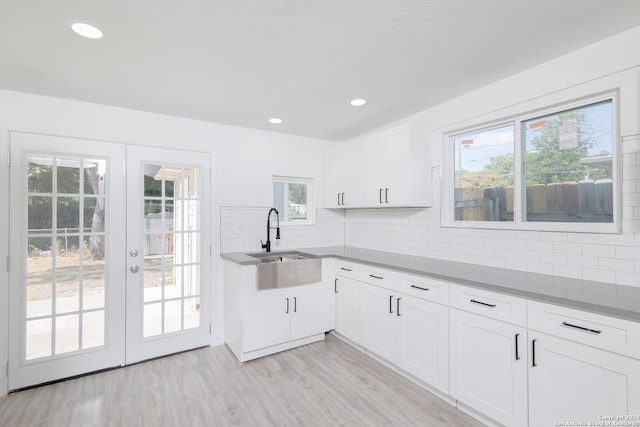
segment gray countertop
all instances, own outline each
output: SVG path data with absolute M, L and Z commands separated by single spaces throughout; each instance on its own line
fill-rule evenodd
M 640 322 L 640 287 L 626 286 L 504 269 L 457 262 L 377 251 L 345 246 L 295 249 L 310 256 L 322 258 L 331 257 L 424 276 L 539 301 L 602 314 L 633 321 Z M 241 265 L 259 264 L 259 260 L 244 253 L 222 254 L 222 258 Z

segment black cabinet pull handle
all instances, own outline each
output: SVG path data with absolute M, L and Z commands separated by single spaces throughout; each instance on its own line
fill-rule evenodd
M 519 351 L 519 347 L 518 343 L 519 339 L 519 333 L 516 333 L 515 336 L 515 361 L 520 360 Z
M 485 303 L 485 302 L 474 300 L 476 299 L 471 299 L 470 302 L 486 306 L 494 308 L 495 306 L 496 308 L 496 304 Z
M 340 203 L 344 206 L 345 205 L 344 200 L 345 193 L 343 193 L 345 192 L 341 193 L 341 202 L 343 203 Z
M 386 188 L 385 191 L 385 203 L 389 203 L 388 200 L 388 194 L 389 188 Z
M 601 330 L 597 330 L 581 326 L 568 323 L 569 322 L 562 322 L 562 325 L 569 327 L 575 328 L 581 330 L 588 332 L 590 332 L 595 334 L 599 334 L 603 331 Z
M 339 206 L 341 205 L 340 200 L 340 193 L 337 193 L 337 200 L 338 198 L 337 203 L 338 207 Z
M 393 314 L 393 310 L 392 305 L 393 296 L 392 294 L 389 298 L 389 313 L 392 314 Z
M 294 313 L 297 312 L 297 297 L 292 298 L 294 299 L 294 307 L 293 311 Z
M 345 271 L 349 271 L 349 272 L 353 270 L 348 268 L 342 267 L 341 266 L 341 270 Z
M 429 288 L 425 288 L 414 285 L 411 285 L 411 288 L 417 289 L 423 291 L 429 291 Z
M 397 298 L 396 303 L 396 313 L 398 317 L 401 316 L 400 309 L 400 302 L 401 298 Z
M 337 287 L 337 283 L 338 279 L 336 278 L 334 281 L 334 293 L 338 293 Z
M 379 203 L 383 204 L 381 203 L 383 203 L 382 198 L 382 189 L 379 189 Z
M 385 278 L 381 276 L 377 276 L 375 275 L 369 274 L 369 278 L 370 277 L 377 279 L 383 279 Z
M 536 359 L 536 343 L 537 339 L 533 339 L 532 342 L 532 366 L 535 367 L 537 366 Z
M 287 305 L 286 306 L 286 312 L 288 315 L 290 307 L 289 305 L 290 303 L 289 298 L 286 298 Z

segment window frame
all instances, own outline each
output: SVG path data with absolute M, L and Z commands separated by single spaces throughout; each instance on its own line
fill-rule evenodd
M 280 226 L 288 227 L 291 226 L 299 226 L 316 225 L 316 219 L 314 178 L 294 177 L 273 175 L 272 178 L 272 197 L 271 197 L 273 204 L 276 208 L 274 199 L 275 195 L 273 192 L 273 184 L 279 183 L 286 184 L 304 184 L 308 187 L 306 193 L 307 199 L 307 220 L 290 221 L 286 219 L 286 212 L 279 212 L 280 220 Z
M 442 136 L 442 149 L 441 189 L 442 193 L 441 216 L 441 226 L 453 228 L 492 229 L 538 231 L 615 234 L 621 233 L 622 221 L 622 162 L 620 130 L 619 93 L 617 89 L 557 103 L 534 109 L 517 111 L 507 116 L 486 122 L 478 122 L 459 128 L 443 131 Z M 530 120 L 611 100 L 612 114 L 612 165 L 613 187 L 613 223 L 591 222 L 559 222 L 525 221 L 526 197 L 526 190 L 522 188 L 523 180 L 523 154 L 526 149 L 522 136 L 522 123 Z M 455 173 L 455 139 L 466 134 L 480 132 L 510 125 L 514 125 L 514 206 L 513 221 L 464 221 L 455 219 L 454 181 Z

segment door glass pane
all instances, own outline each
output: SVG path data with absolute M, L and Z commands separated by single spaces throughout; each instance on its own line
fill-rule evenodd
M 53 310 L 52 305 L 52 299 L 53 281 L 51 276 L 43 276 L 45 277 L 28 278 L 26 282 L 26 317 L 31 318 L 51 315 Z
M 158 301 L 162 304 L 145 304 L 144 309 L 143 337 L 149 337 L 161 334 L 176 332 L 189 328 L 199 327 L 199 304 L 193 304 L 194 299 L 187 304 L 185 298 L 187 289 L 191 297 L 199 297 L 199 276 L 195 273 L 200 267 L 200 237 L 199 233 L 200 213 L 200 201 L 198 191 L 198 168 L 164 165 L 144 165 L 144 192 L 144 258 L 143 291 L 145 303 Z M 189 322 L 184 320 L 188 312 Z M 192 307 L 187 313 L 186 306 Z
M 80 308 L 80 279 L 78 275 L 58 275 L 56 281 L 56 300 L 55 305 L 57 314 L 58 313 L 78 312 Z
M 106 236 L 104 232 L 105 202 L 106 161 L 48 154 L 30 153 L 27 168 L 29 194 L 26 207 L 27 219 L 27 256 L 25 285 L 26 289 L 26 333 L 25 339 L 26 360 L 70 353 L 85 348 L 104 345 L 104 311 L 94 311 L 105 308 L 105 254 Z M 92 195 L 85 198 L 85 193 Z
M 80 158 L 62 157 L 57 157 L 56 160 L 57 183 L 56 192 L 59 194 L 63 193 L 66 194 L 79 194 L 80 190 L 80 167 L 81 162 Z
M 43 319 L 26 321 L 26 360 L 42 357 L 52 356 L 52 318 L 48 317 Z
M 79 316 L 75 313 L 74 315 L 58 316 L 55 318 L 56 322 L 55 335 L 55 354 L 61 354 L 79 350 Z
M 104 313 L 103 309 L 98 311 L 83 313 L 82 328 L 82 341 L 83 349 L 102 346 L 104 342 Z

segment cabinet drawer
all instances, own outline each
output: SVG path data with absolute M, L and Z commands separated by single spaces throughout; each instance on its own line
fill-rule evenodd
M 528 301 L 528 325 L 531 329 L 617 353 L 640 359 L 640 323 L 625 320 L 569 308 L 533 301 Z
M 364 282 L 392 290 L 396 290 L 396 273 L 386 269 L 378 268 L 371 266 L 360 266 L 361 271 L 359 279 Z
M 359 277 L 362 273 L 361 270 L 361 266 L 351 263 L 338 260 L 335 264 L 335 275 L 355 279 L 359 279 Z
M 526 310 L 527 308 L 527 303 L 525 299 L 497 293 L 489 291 L 452 284 L 450 288 L 450 305 L 453 307 L 503 321 L 522 326 L 526 326 L 527 318 Z
M 402 273 L 398 275 L 398 278 L 399 291 L 418 298 L 448 305 L 449 299 L 449 283 L 421 276 L 415 276 Z

